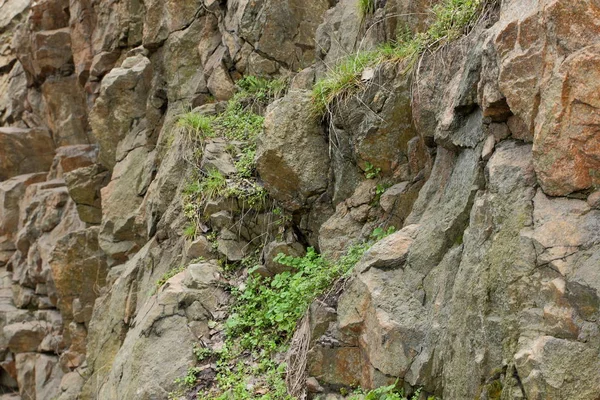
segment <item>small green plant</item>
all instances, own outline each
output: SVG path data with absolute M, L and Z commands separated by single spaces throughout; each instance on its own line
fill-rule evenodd
M 419 400 L 421 393 L 421 389 L 417 389 L 409 398 L 404 395 L 404 390 L 398 387 L 398 380 L 394 384 L 377 388 L 373 390 L 367 391 L 360 389 L 355 390 L 353 394 L 349 400 Z M 437 400 L 433 397 L 429 397 L 428 400 Z
M 238 175 L 242 178 L 250 178 L 254 175 L 255 171 L 255 156 L 256 152 L 255 148 L 251 147 L 247 147 L 241 154 L 238 160 L 236 160 L 235 165 Z
M 362 87 L 360 76 L 363 70 L 370 66 L 378 63 L 378 55 L 374 52 L 360 52 L 343 59 L 329 70 L 325 78 L 316 82 L 313 88 L 312 96 L 313 102 L 313 111 L 318 115 L 322 115 L 329 110 L 329 106 L 337 99 L 342 99 L 351 95 L 359 91 Z
M 193 348 L 193 352 L 196 357 L 197 361 L 201 362 L 215 355 L 215 354 L 212 349 L 204 347 L 200 347 L 196 346 Z
M 168 271 L 162 275 L 160 279 L 156 282 L 156 289 L 158 289 L 162 287 L 167 281 L 176 275 L 184 271 L 185 271 L 186 267 L 184 266 L 179 266 Z
M 193 240 L 196 236 L 196 233 L 197 229 L 196 224 L 195 224 L 191 222 L 185 228 L 183 233 L 185 237 L 189 240 Z
M 224 400 L 232 398 L 243 400 L 257 399 L 266 400 L 294 400 L 287 392 L 285 382 L 285 364 L 274 361 L 271 355 L 285 350 L 300 318 L 304 315 L 312 302 L 332 286 L 333 282 L 349 273 L 369 248 L 378 240 L 393 232 L 393 228 L 386 230 L 375 230 L 368 241 L 350 246 L 344 255 L 337 260 L 329 260 L 310 247 L 304 257 L 295 257 L 279 254 L 274 260 L 292 269 L 272 277 L 263 277 L 255 273 L 258 253 L 242 261 L 242 265 L 249 269 L 249 275 L 243 287 L 232 291 L 235 301 L 229 317 L 225 323 L 226 341 L 223 347 L 216 356 L 218 390 L 198 394 L 198 398 Z M 262 377 L 259 391 L 256 385 L 256 376 Z M 244 361 L 244 355 L 252 355 L 251 360 Z M 201 354 L 203 358 L 210 353 L 204 349 Z M 283 214 L 281 209 L 275 213 Z
M 386 229 L 379 227 L 374 229 L 372 233 L 371 232 L 371 237 L 374 241 L 378 241 L 396 232 L 396 228 L 393 226 L 391 226 Z
M 359 0 L 359 9 L 361 16 L 365 16 L 374 13 L 376 8 L 375 0 Z
M 202 139 L 212 137 L 214 137 L 213 123 L 214 117 L 204 115 L 191 111 L 190 111 L 178 117 L 177 124 L 178 126 L 184 129 L 190 134 L 193 139 Z
M 252 96 L 257 100 L 264 102 L 272 100 L 281 96 L 285 91 L 287 84 L 283 79 L 274 79 L 270 80 L 259 77 L 251 76 L 246 76 L 238 81 L 237 84 L 242 90 L 243 96 L 248 97 Z
M 212 199 L 225 193 L 225 189 L 227 188 L 227 182 L 224 176 L 221 172 L 216 169 L 209 169 L 206 175 L 199 184 L 198 188 L 198 192 L 202 194 L 205 199 Z
M 381 172 L 381 168 L 376 167 L 372 164 L 366 160 L 365 165 L 365 177 L 368 179 L 375 179 L 380 177 Z
M 189 389 L 193 388 L 195 386 L 197 379 L 198 374 L 202 371 L 199 367 L 190 367 L 188 370 L 186 375 L 182 378 L 177 378 L 174 383 L 178 384 Z

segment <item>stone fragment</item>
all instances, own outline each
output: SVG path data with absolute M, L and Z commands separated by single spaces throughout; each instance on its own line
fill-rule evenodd
M 52 163 L 55 153 L 53 140 L 48 131 L 41 129 L 26 129 L 5 127 L 0 129 L 0 180 L 5 180 L 17 175 L 48 171 Z
M 220 234 L 219 238 L 217 240 L 217 249 L 219 253 L 226 257 L 228 261 L 235 262 L 243 260 L 246 255 L 248 248 L 248 243 L 246 242 L 234 233 L 226 229 L 223 229 Z
M 588 197 L 587 201 L 590 206 L 590 207 L 600 209 L 600 191 L 596 191 L 591 194 Z
M 42 86 L 42 94 L 46 107 L 46 118 L 47 124 L 52 132 L 54 141 L 57 147 L 62 146 L 76 145 L 94 143 L 96 141 L 89 132 L 88 121 L 88 112 L 85 94 L 78 82 L 76 76 L 72 75 L 69 77 L 58 79 L 47 79 Z
M 106 167 L 112 170 L 117 161 L 116 157 L 117 145 L 131 129 L 134 122 L 142 118 L 146 111 L 146 104 L 152 73 L 151 61 L 142 55 L 138 55 L 124 60 L 121 67 L 112 69 L 103 79 L 100 94 L 90 113 L 90 124 L 100 147 L 99 160 Z M 117 108 L 120 113 L 113 113 Z
M 43 79 L 51 75 L 57 74 L 67 76 L 71 74 L 74 70 L 73 57 L 71 50 L 71 37 L 69 28 L 56 29 L 58 30 L 37 32 L 33 34 L 32 43 L 34 63 L 34 74 L 39 78 Z
M 19 353 L 34 352 L 38 351 L 41 344 L 44 339 L 49 332 L 51 327 L 44 321 L 30 321 L 26 322 L 20 322 L 7 325 L 3 327 L 3 335 L 7 343 L 7 347 L 14 353 Z
M 495 145 L 495 140 L 494 136 L 489 135 L 486 139 L 483 146 L 482 153 L 482 158 L 485 162 L 486 161 L 490 159 L 493 153 Z
M 208 80 L 207 85 L 210 92 L 217 100 L 221 101 L 230 99 L 235 93 L 235 86 L 230 76 L 225 67 L 222 64 L 214 69 Z
M 101 198 L 101 189 L 108 184 L 110 177 L 110 173 L 97 163 L 91 165 L 73 170 L 65 174 L 64 178 L 68 188 L 69 194 L 77 206 L 77 209 L 80 219 L 84 222 L 92 224 L 100 224 L 102 219 Z
M 55 157 L 52 166 L 48 175 L 48 180 L 59 179 L 63 179 L 64 175 L 76 169 L 87 167 L 95 163 L 98 152 L 97 146 L 91 145 L 71 145 L 57 148 Z
M 374 180 L 366 180 L 359 185 L 352 196 L 337 206 L 334 214 L 321 225 L 319 232 L 319 247 L 322 252 L 334 258 L 339 257 L 350 245 L 358 242 L 363 236 L 364 231 L 368 230 L 367 236 L 372 229 L 364 229 L 371 206 L 370 205 L 374 198 L 375 194 L 376 184 Z
M 202 156 L 201 166 L 205 171 L 216 170 L 220 172 L 223 176 L 227 177 L 236 173 L 237 171 L 231 154 L 227 151 L 228 145 L 227 141 L 224 139 L 209 139 L 206 144 Z
M 561 65 L 558 75 L 553 77 L 540 109 L 539 120 L 536 124 L 534 142 L 534 157 L 536 170 L 541 186 L 547 194 L 557 196 L 600 185 L 600 134 L 595 126 L 600 123 L 600 117 L 596 111 L 600 104 L 598 93 L 600 89 L 600 44 L 580 50 L 569 57 Z M 564 93 L 568 93 L 567 99 L 564 98 Z M 600 9 L 596 15 L 600 16 Z
M 69 323 L 74 317 L 73 305 L 76 299 L 79 308 L 78 313 L 84 315 L 77 318 L 88 324 L 91 318 L 94 302 L 97 296 L 97 289 L 105 286 L 108 268 L 104 254 L 98 244 L 98 227 L 84 230 L 70 233 L 59 240 L 50 256 L 49 263 L 52 270 L 52 275 L 58 298 L 58 306 L 66 322 Z
M 258 172 L 271 196 L 282 203 L 288 210 L 297 210 L 307 204 L 311 198 L 325 191 L 328 182 L 327 175 L 329 168 L 329 160 L 328 149 L 321 126 L 310 110 L 311 98 L 309 93 L 305 91 L 290 92 L 286 97 L 278 100 L 269 106 L 265 120 L 264 134 L 259 137 L 256 159 Z
M 200 258 L 209 259 L 213 257 L 214 253 L 212 245 L 205 236 L 200 235 L 193 241 L 187 244 L 187 251 L 186 256 L 189 261 Z

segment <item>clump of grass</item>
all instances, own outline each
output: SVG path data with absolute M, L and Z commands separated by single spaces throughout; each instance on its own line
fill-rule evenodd
M 356 93 L 362 89 L 361 75 L 366 68 L 372 68 L 384 62 L 403 63 L 405 73 L 411 70 L 423 52 L 436 50 L 449 42 L 457 39 L 468 32 L 473 27 L 477 17 L 481 12 L 487 0 L 444 0 L 433 7 L 432 12 L 434 16 L 433 21 L 426 32 L 409 35 L 402 33 L 395 42 L 383 44 L 374 50 L 358 52 L 341 60 L 332 68 L 328 72 L 325 78 L 315 84 L 312 95 L 314 112 L 318 115 L 323 115 L 327 112 L 334 101 L 343 99 Z M 362 9 L 369 10 L 369 0 L 360 0 L 359 5 Z
M 377 62 L 378 56 L 376 52 L 361 52 L 343 59 L 332 68 L 328 72 L 326 77 L 315 84 L 312 94 L 314 108 L 317 114 L 322 115 L 328 110 L 329 106 L 334 100 L 349 96 L 359 91 L 361 87 L 360 76 L 365 69 Z
M 360 389 L 355 390 L 348 400 L 418 400 L 421 396 L 421 389 L 417 389 L 409 398 L 404 395 L 404 390 L 398 387 L 398 381 L 396 383 L 388 386 L 384 386 L 368 391 Z M 426 400 L 438 400 L 433 396 L 429 396 Z
M 205 200 L 209 200 L 224 194 L 227 187 L 227 182 L 225 176 L 221 172 L 216 169 L 209 169 L 206 175 L 203 180 L 199 183 L 198 188 L 198 192 L 202 194 Z
M 287 87 L 286 81 L 282 79 L 268 79 L 252 76 L 246 76 L 238 81 L 237 85 L 241 90 L 242 97 L 251 97 L 256 101 L 265 102 L 269 102 L 283 95 Z
M 215 133 L 213 129 L 213 125 L 214 117 L 203 115 L 196 112 L 190 111 L 180 115 L 177 121 L 177 125 L 185 130 L 192 139 L 201 140 L 205 138 L 214 137 Z
M 359 9 L 361 16 L 365 16 L 374 13 L 376 8 L 375 1 L 376 0 L 359 0 Z
M 262 130 L 264 121 L 264 117 L 253 112 L 249 107 L 245 107 L 238 101 L 234 100 L 230 101 L 227 106 L 225 112 L 215 118 L 212 124 L 213 129 L 217 136 L 224 137 L 230 140 L 245 141 L 250 141 L 250 145 L 255 146 L 255 140 Z

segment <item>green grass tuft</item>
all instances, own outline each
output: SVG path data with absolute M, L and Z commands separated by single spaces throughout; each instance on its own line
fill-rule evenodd
M 361 15 L 363 17 L 367 15 L 372 14 L 374 13 L 376 8 L 375 1 L 376 0 L 359 0 L 359 11 Z
M 192 111 L 188 111 L 180 116 L 177 121 L 177 125 L 187 131 L 191 138 L 198 140 L 201 140 L 205 138 L 214 137 L 213 123 L 214 117 L 203 115 Z
M 203 196 L 204 199 L 207 200 L 213 199 L 224 194 L 227 187 L 227 183 L 226 179 L 221 172 L 216 169 L 210 169 L 207 173 L 203 180 L 199 184 L 199 191 Z
M 473 26 L 484 5 L 487 0 L 444 0 L 433 7 L 432 12 L 434 16 L 433 21 L 426 32 L 411 35 L 404 31 L 400 32 L 396 41 L 378 46 L 375 50 L 359 52 L 341 60 L 329 70 L 325 78 L 315 84 L 312 95 L 314 112 L 321 116 L 331 109 L 331 104 L 359 92 L 364 86 L 360 76 L 366 68 L 373 68 L 382 63 L 386 62 L 403 63 L 405 73 L 411 71 L 422 53 L 426 51 L 434 51 L 446 44 L 468 33 Z M 359 6 L 362 11 L 374 10 L 374 3 L 367 0 L 359 0 Z

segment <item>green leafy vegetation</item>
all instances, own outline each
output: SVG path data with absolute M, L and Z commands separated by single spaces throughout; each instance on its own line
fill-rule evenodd
M 257 136 L 262 132 L 264 118 L 261 114 L 269 102 L 285 93 L 286 82 L 282 80 L 270 80 L 249 76 L 237 81 L 239 91 L 228 101 L 224 111 L 217 115 L 203 115 L 192 110 L 179 116 L 177 126 L 187 132 L 188 143 L 194 147 L 192 163 L 199 168 L 183 190 L 183 209 L 190 222 L 183 234 L 189 238 L 194 238 L 202 218 L 203 204 L 218 197 L 237 198 L 243 201 L 250 207 L 260 207 L 266 203 L 267 193 L 257 180 L 255 161 Z M 206 141 L 211 138 L 218 138 L 226 140 L 226 151 L 232 156 L 236 173 L 226 177 L 216 169 L 199 170 Z
M 293 400 L 287 393 L 285 382 L 285 365 L 272 359 L 275 354 L 285 351 L 300 319 L 314 300 L 325 293 L 335 281 L 347 275 L 370 247 L 378 240 L 394 232 L 393 228 L 386 229 L 378 228 L 373 233 L 370 240 L 351 246 L 344 255 L 333 262 L 309 247 L 304 257 L 295 257 L 279 254 L 274 260 L 292 269 L 272 277 L 263 277 L 250 270 L 248 278 L 242 287 L 233 291 L 235 302 L 225 326 L 227 341 L 217 356 L 217 377 L 218 387 L 217 391 L 201 393 L 198 398 L 207 399 L 230 399 Z M 249 385 L 250 381 L 256 377 L 265 377 L 259 384 Z M 251 355 L 251 362 L 244 356 Z
M 421 55 L 426 51 L 434 51 L 469 32 L 483 9 L 486 0 L 444 0 L 432 8 L 433 20 L 427 31 L 409 36 L 404 31 L 400 31 L 396 41 L 384 44 L 371 51 L 362 51 L 344 58 L 329 70 L 325 78 L 316 83 L 313 89 L 313 102 L 314 110 L 317 115 L 322 115 L 329 111 L 332 103 L 337 100 L 342 100 L 360 91 L 364 86 L 361 77 L 364 70 L 386 62 L 403 63 L 405 73 L 411 70 Z M 374 4 L 367 0 L 360 0 L 359 6 L 363 14 L 367 11 L 374 10 Z
M 416 390 L 410 397 L 405 396 L 403 389 L 399 388 L 397 383 L 391 385 L 382 387 L 369 391 L 365 391 L 361 389 L 357 389 L 349 398 L 349 400 L 419 400 L 421 393 L 421 389 Z M 426 399 L 429 400 L 436 400 L 436 397 L 431 396 Z
M 367 161 L 366 163 L 365 161 L 365 177 L 368 179 L 375 179 L 380 177 L 381 173 L 381 168 L 375 167 L 374 165 Z
M 268 80 L 263 78 L 252 76 L 246 76 L 237 82 L 237 85 L 241 88 L 242 97 L 251 97 L 260 102 L 267 103 L 282 96 L 285 92 L 287 85 L 286 81 L 282 79 L 278 79 Z

